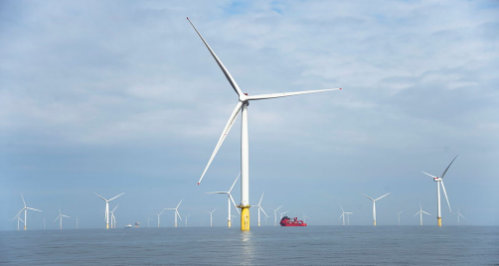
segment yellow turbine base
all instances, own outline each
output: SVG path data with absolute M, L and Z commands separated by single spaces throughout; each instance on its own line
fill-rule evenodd
M 26 225 L 25 227 L 24 225 L 24 231 L 28 230 L 27 229 Z
M 109 229 L 109 224 L 106 224 L 106 229 Z
M 250 231 L 250 212 L 249 210 L 250 206 L 241 206 L 241 231 Z
M 437 223 L 438 227 L 441 227 L 442 225 L 442 221 L 441 217 L 437 217 Z
M 376 226 L 376 220 L 373 221 L 373 226 Z
M 231 220 L 228 220 L 227 223 L 228 228 L 231 228 Z

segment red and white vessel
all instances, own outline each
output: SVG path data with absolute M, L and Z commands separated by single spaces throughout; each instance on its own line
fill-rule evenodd
M 281 219 L 280 224 L 282 226 L 307 226 L 307 222 L 306 224 L 303 220 L 298 220 L 297 216 L 296 218 L 295 216 L 292 221 L 288 216 L 285 216 Z

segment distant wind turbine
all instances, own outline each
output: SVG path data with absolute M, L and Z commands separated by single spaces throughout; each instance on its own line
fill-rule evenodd
M 98 197 L 105 201 L 105 215 L 106 229 L 109 229 L 110 225 L 110 219 L 109 206 L 109 202 L 110 202 L 120 197 L 126 193 L 123 192 L 109 199 L 104 198 L 104 197 L 97 193 L 95 193 Z
M 160 228 L 160 217 L 162 214 L 166 209 L 167 208 L 163 209 L 155 215 L 157 215 L 157 227 Z
M 63 218 L 70 218 L 70 216 L 63 214 L 59 208 L 59 213 L 57 217 L 56 217 L 54 221 L 55 223 L 58 219 L 59 221 L 59 228 L 62 232 L 63 225 L 63 221 L 62 223 Z
M 365 197 L 366 197 L 372 201 L 373 207 L 373 225 L 376 226 L 376 201 L 378 201 L 390 195 L 390 193 L 387 193 L 377 198 L 373 198 L 365 194 L 364 193 Z
M 430 174 L 424 171 L 422 173 L 428 176 L 433 178 L 433 179 L 437 184 L 437 224 L 440 228 L 442 226 L 441 209 L 441 203 L 440 188 L 441 186 L 449 209 L 449 212 L 451 212 L 451 208 L 450 204 L 445 187 L 443 179 L 450 167 L 458 156 L 456 155 L 449 164 L 440 177 Z
M 226 78 L 237 95 L 238 101 L 226 124 L 210 158 L 198 181 L 198 185 L 199 185 L 206 173 L 213 160 L 229 132 L 237 116 L 241 111 L 241 197 L 241 201 L 240 205 L 241 211 L 241 231 L 250 231 L 250 215 L 249 210 L 250 206 L 249 193 L 249 151 L 248 128 L 248 104 L 252 101 L 276 98 L 297 95 L 316 93 L 337 90 L 341 90 L 341 88 L 315 90 L 292 92 L 266 94 L 250 96 L 242 91 L 222 62 L 218 57 L 199 32 L 191 21 L 187 17 L 187 19 L 210 53 L 224 74 Z
M 115 211 L 116 211 L 119 205 L 117 205 L 110 211 L 111 215 L 111 228 L 115 229 L 117 224 L 115 215 Z
M 257 214 L 258 222 L 257 224 L 259 228 L 261 226 L 260 213 L 261 211 L 267 218 L 268 216 L 268 215 L 263 208 L 261 204 L 263 200 L 264 194 L 263 192 L 262 194 L 257 205 L 254 206 L 257 207 Z
M 403 214 L 403 211 L 399 211 L 398 214 L 398 224 L 400 227 L 401 223 L 401 217 L 400 219 L 402 212 Z
M 457 224 L 460 225 L 461 223 L 461 218 L 465 219 L 465 216 L 461 213 L 460 209 L 458 209 L 456 214 L 457 218 Z
M 279 211 L 282 207 L 282 205 L 273 210 L 274 214 L 274 226 L 277 226 L 278 222 L 277 221 L 277 213 L 278 215 L 277 211 Z
M 177 220 L 177 216 L 181 221 L 182 219 L 178 211 L 180 204 L 181 206 L 182 200 L 177 204 L 177 205 L 175 208 L 166 208 L 166 210 L 173 210 L 174 212 L 174 227 L 176 228 L 178 225 Z
M 426 211 L 423 210 L 421 205 L 420 204 L 420 208 L 418 212 L 416 212 L 414 216 L 419 215 L 420 225 L 421 226 L 423 226 L 423 214 L 428 215 L 432 215 Z
M 17 214 L 16 216 L 20 216 L 23 211 L 24 213 L 24 219 L 22 220 L 24 225 L 24 231 L 28 230 L 27 229 L 27 220 L 28 210 L 39 212 L 42 212 L 42 210 L 41 210 L 27 206 L 26 202 L 24 199 L 23 195 L 21 193 L 21 196 L 24 206 Z
M 208 192 L 208 194 L 218 194 L 227 195 L 227 205 L 228 211 L 227 220 L 227 224 L 228 228 L 231 228 L 231 216 L 232 218 L 231 211 L 231 201 L 238 214 L 239 212 L 239 208 L 238 210 L 237 205 L 234 200 L 231 194 L 232 191 L 239 178 L 239 174 L 234 181 L 229 189 L 230 190 L 224 191 Z
M 343 208 L 342 207 L 341 205 L 340 208 L 342 212 L 342 214 L 338 217 L 342 219 L 342 225 L 344 226 L 346 225 L 345 220 L 347 217 L 348 219 L 348 225 L 349 223 L 349 215 L 353 214 L 353 212 L 345 212 Z
M 13 220 L 17 219 L 17 231 L 21 230 L 20 229 L 20 223 L 22 222 L 24 225 L 24 222 L 20 216 L 22 211 L 23 210 L 19 211 L 16 215 L 16 216 L 13 217 Z
M 208 212 L 210 215 L 210 227 L 213 227 L 213 213 L 217 210 L 215 209 L 211 210 L 213 211 L 208 211 Z

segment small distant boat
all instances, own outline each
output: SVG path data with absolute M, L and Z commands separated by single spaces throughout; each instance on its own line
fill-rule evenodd
M 297 216 L 296 218 L 295 216 L 292 221 L 288 216 L 285 216 L 281 219 L 280 224 L 282 226 L 307 226 L 307 222 L 306 224 L 303 220 L 298 220 Z

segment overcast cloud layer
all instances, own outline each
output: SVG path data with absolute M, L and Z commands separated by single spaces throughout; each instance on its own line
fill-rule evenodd
M 17 226 L 12 218 L 23 205 L 18 193 L 23 193 L 29 204 L 45 212 L 30 214 L 31 229 L 41 228 L 44 217 L 50 229 L 59 208 L 72 217 L 79 217 L 81 227 L 102 227 L 104 204 L 93 192 L 110 197 L 124 191 L 117 217 L 120 226 L 136 221 L 146 224 L 159 209 L 175 206 L 180 199 L 185 199 L 180 214 L 189 216 L 189 224 L 206 226 L 209 221 L 208 209 L 216 208 L 215 225 L 225 225 L 226 214 L 225 199 L 204 192 L 227 189 L 239 171 L 239 121 L 234 127 L 200 187 L 195 185 L 236 102 L 235 94 L 214 61 L 184 17 L 189 16 L 225 64 L 244 92 L 251 94 L 343 87 L 343 91 L 254 102 L 249 106 L 250 136 L 250 199 L 253 203 L 265 191 L 264 206 L 269 213 L 280 204 L 294 216 L 306 216 L 310 224 L 338 224 L 339 204 L 354 212 L 350 222 L 360 225 L 371 224 L 370 202 L 361 195 L 378 196 L 386 192 L 393 193 L 378 204 L 378 224 L 396 224 L 398 211 L 404 211 L 403 224 L 417 224 L 416 212 L 420 204 L 432 214 L 436 214 L 435 183 L 420 172 L 441 173 L 454 155 L 460 155 L 446 176 L 446 186 L 454 212 L 443 211 L 444 223 L 455 224 L 457 208 L 467 217 L 464 223 L 474 225 L 499 225 L 498 163 L 499 149 L 499 3 L 491 1 L 128 1 L 1 1 L 0 6 L 0 230 L 13 230 Z M 174 214 L 164 214 L 165 226 L 171 226 Z M 234 194 L 239 202 L 238 184 Z

